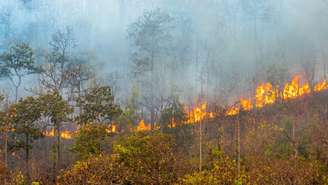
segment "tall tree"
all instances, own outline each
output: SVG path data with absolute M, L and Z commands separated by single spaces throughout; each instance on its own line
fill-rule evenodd
M 13 122 L 13 127 L 15 131 L 16 138 L 15 143 L 16 143 L 15 147 L 21 148 L 25 150 L 25 159 L 26 173 L 28 181 L 30 181 L 30 166 L 29 162 L 30 156 L 30 151 L 33 145 L 33 141 L 37 139 L 42 136 L 41 126 L 38 121 L 41 118 L 43 110 L 39 100 L 33 97 L 27 97 L 22 99 L 17 103 L 13 105 L 9 108 L 16 112 Z
M 135 49 L 132 55 L 132 61 L 134 65 L 133 72 L 143 90 L 142 94 L 145 108 L 149 110 L 151 123 L 154 126 L 157 106 L 162 99 L 159 94 L 160 88 L 159 84 L 163 76 L 160 75 L 163 69 L 163 65 L 162 61 L 167 55 L 168 50 L 172 36 L 170 32 L 171 31 L 173 18 L 169 14 L 159 9 L 150 11 L 146 11 L 137 21 L 130 25 L 128 31 L 128 35 L 131 42 Z
M 102 86 L 98 87 L 94 87 L 87 90 L 85 94 L 78 99 L 77 103 L 81 110 L 80 109 L 80 114 L 77 118 L 77 119 L 80 124 L 97 123 L 111 123 L 111 122 L 115 116 L 119 116 L 121 112 L 119 106 L 115 104 L 114 97 L 112 94 L 111 88 L 108 86 Z
M 18 99 L 18 93 L 20 86 L 21 86 L 23 77 L 40 72 L 40 70 L 35 64 L 34 56 L 32 48 L 26 43 L 19 43 L 9 48 L 6 52 L 1 55 L 0 60 L 0 75 L 9 79 L 15 89 L 15 101 L 19 100 Z
M 73 111 L 73 109 L 69 106 L 68 102 L 64 100 L 62 96 L 57 92 L 53 92 L 41 96 L 40 99 L 41 102 L 44 107 L 44 116 L 50 118 L 53 128 L 54 126 L 56 141 L 55 148 L 56 154 L 54 166 L 54 179 L 61 165 L 61 130 L 63 123 L 69 121 L 69 116 Z
M 183 109 L 183 105 L 179 102 L 178 98 L 174 97 L 172 101 L 162 110 L 161 115 L 161 120 L 160 118 L 161 124 L 161 128 L 165 128 L 170 127 L 172 128 L 182 124 L 184 123 L 182 122 L 186 120 L 186 115 Z
M 51 49 L 49 53 L 46 53 L 45 58 L 45 62 L 42 67 L 43 71 L 41 80 L 41 84 L 47 89 L 48 89 L 62 93 L 62 90 L 67 86 L 71 76 L 69 72 L 71 71 L 70 68 L 72 63 L 72 59 L 71 55 L 74 48 L 75 48 L 76 44 L 75 40 L 73 36 L 73 32 L 70 28 L 66 28 L 64 31 L 60 30 L 53 34 L 51 39 L 50 44 Z

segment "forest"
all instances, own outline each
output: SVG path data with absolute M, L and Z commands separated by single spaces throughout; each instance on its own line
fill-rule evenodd
M 328 185 L 328 131 L 328 78 L 328 0 L 126 0 L 0 0 L 0 184 L 7 185 Z

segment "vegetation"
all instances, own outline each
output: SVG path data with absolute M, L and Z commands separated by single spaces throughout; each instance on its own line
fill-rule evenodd
M 135 20 L 125 17 L 125 6 L 120 7 L 122 24 L 128 30 L 113 29 L 117 32 L 123 32 L 126 40 L 121 43 L 115 43 L 108 48 L 90 38 L 75 33 L 77 27 L 85 32 L 93 32 L 94 28 L 102 30 L 106 28 L 81 24 L 71 24 L 75 29 L 62 23 L 61 28 L 43 36 L 38 42 L 29 37 L 44 31 L 38 23 L 36 6 L 47 5 L 36 1 L 17 0 L 20 6 L 0 7 L 0 184 L 9 185 L 204 185 L 328 185 L 328 67 L 325 47 L 321 49 L 324 41 L 317 43 L 322 34 L 318 34 L 314 42 L 303 48 L 312 38 L 305 37 L 301 31 L 295 35 L 289 21 L 282 21 L 278 14 L 284 10 L 284 2 L 275 7 L 273 1 L 254 0 L 242 1 L 173 1 L 184 8 L 169 8 L 146 10 Z M 25 26 L 31 28 L 31 33 L 18 34 L 12 29 L 11 20 L 15 20 L 9 7 L 35 13 L 35 19 Z M 288 28 L 288 32 L 296 41 L 287 48 L 271 45 L 284 39 L 279 32 L 269 39 L 265 37 L 281 27 Z M 123 62 L 118 66 L 103 67 L 105 63 L 112 60 Z M 197 16 L 193 15 L 189 8 L 198 9 Z M 310 12 L 301 16 L 315 15 L 313 6 Z M 110 38 L 112 42 L 123 38 Z M 119 6 L 128 1 L 120 0 Z M 208 19 L 200 19 L 204 13 Z M 253 61 L 245 64 L 239 61 Z M 211 22 L 204 25 L 203 20 Z M 266 24 L 271 30 L 265 30 Z M 320 29 L 325 30 L 322 24 Z

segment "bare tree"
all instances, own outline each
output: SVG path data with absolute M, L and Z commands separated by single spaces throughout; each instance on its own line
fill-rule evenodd
M 63 89 L 68 86 L 70 74 L 69 76 L 70 67 L 72 62 L 71 55 L 72 50 L 76 47 L 75 39 L 73 37 L 73 33 L 71 29 L 67 27 L 64 31 L 60 30 L 55 33 L 52 37 L 50 44 L 51 48 L 51 51 L 45 55 L 45 62 L 42 67 L 43 71 L 41 79 L 41 84 L 47 89 L 60 92 L 62 93 Z

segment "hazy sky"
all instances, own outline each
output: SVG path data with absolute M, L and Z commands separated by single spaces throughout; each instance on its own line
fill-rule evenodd
M 119 85 L 121 89 L 129 88 L 131 63 L 130 58 L 132 44 L 127 39 L 127 27 L 146 11 L 160 8 L 176 18 L 183 17 L 190 21 L 192 38 L 189 44 L 191 48 L 189 57 L 184 63 L 185 75 L 183 80 L 178 79 L 176 83 L 184 87 L 182 92 L 193 91 L 195 95 L 200 91 L 198 79 L 203 68 L 202 64 L 208 62 L 218 70 L 209 77 L 213 84 L 208 85 L 212 95 L 216 88 L 227 88 L 226 83 L 230 80 L 229 74 L 235 73 L 240 77 L 239 84 L 240 88 L 235 90 L 237 96 L 245 91 L 247 85 L 242 84 L 251 81 L 255 70 L 276 63 L 287 65 L 291 73 L 300 71 L 298 64 L 304 61 L 325 63 L 328 43 L 328 3 L 324 0 L 208 0 L 201 1 L 197 0 L 25 0 L 26 4 L 21 0 L 0 0 L 0 13 L 9 13 L 10 27 L 10 39 L 29 41 L 34 48 L 47 48 L 52 33 L 67 26 L 73 28 L 79 50 L 94 55 L 93 63 L 96 67 L 99 75 L 106 79 L 108 74 L 115 72 L 120 78 Z M 199 54 L 199 65 L 195 65 L 195 48 Z M 5 33 L 6 27 L 0 24 L 1 33 Z

